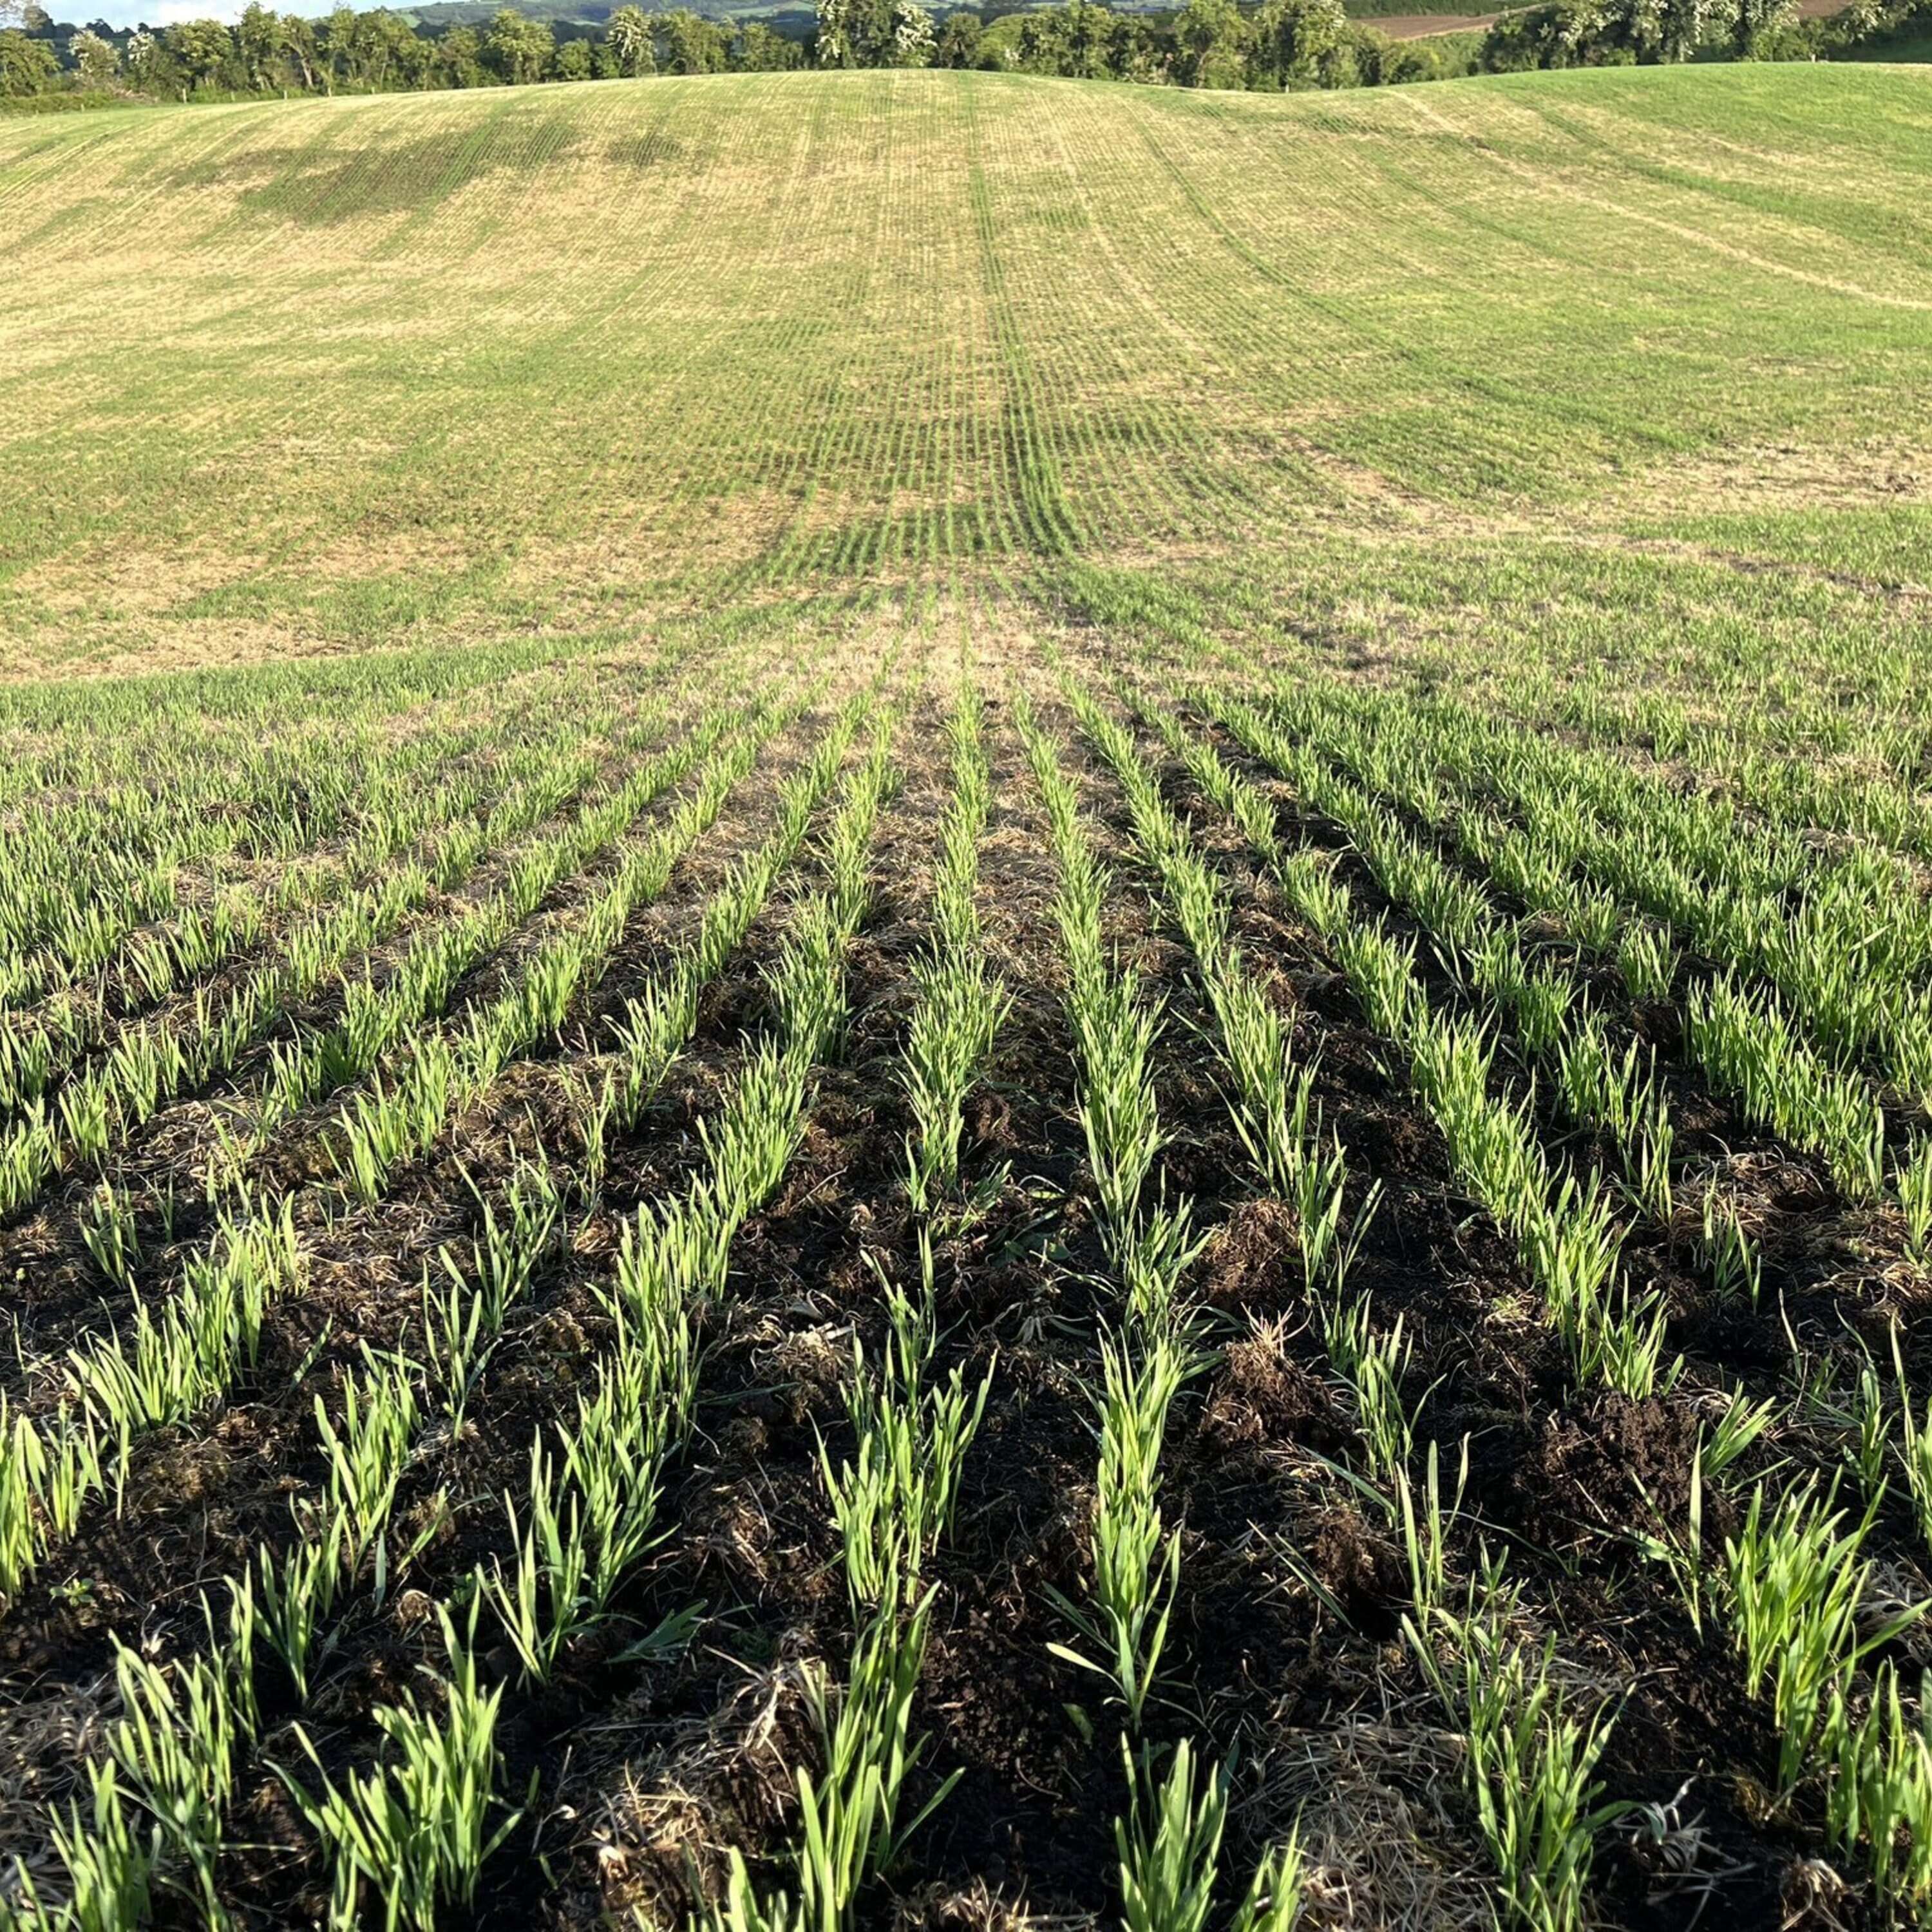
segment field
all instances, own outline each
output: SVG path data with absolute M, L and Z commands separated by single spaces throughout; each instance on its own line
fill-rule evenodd
M 0 121 L 0 1258 L 15 1346 L 0 1382 L 0 1928 L 702 1927 L 708 1932 L 1284 1932 L 1304 1928 L 1880 1928 L 1932 1918 L 1932 79 L 1904 66 L 1608 70 L 1275 99 L 934 73 L 748 76 Z

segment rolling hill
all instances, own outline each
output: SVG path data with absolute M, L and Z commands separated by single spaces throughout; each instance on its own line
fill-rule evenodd
M 1346 556 L 1366 532 L 1400 554 L 1456 554 L 1494 530 L 1696 530 L 1746 520 L 1778 549 L 1858 560 L 1868 530 L 1922 559 L 1922 502 L 1883 481 L 1885 449 L 1923 444 L 1932 268 L 1922 183 L 1932 82 L 1918 73 L 1739 68 L 1556 75 L 1336 96 L 1239 99 L 972 74 L 756 76 L 0 123 L 4 464 L 21 487 L 0 508 L 0 629 L 14 666 L 196 657 L 596 615 L 696 584 L 793 585 L 1049 557 Z M 1790 481 L 1851 448 L 1821 502 L 1794 504 Z
M 1932 1902 L 1932 74 L 1712 64 L 1270 98 L 920 71 L 737 76 L 0 120 L 0 1932 L 389 1924 L 412 1932 L 1341 1932 L 1904 1928 Z

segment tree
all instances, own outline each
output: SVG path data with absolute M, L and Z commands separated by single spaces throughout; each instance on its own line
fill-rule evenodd
M 236 47 L 246 85 L 254 91 L 266 92 L 285 86 L 288 77 L 287 37 L 283 20 L 255 0 L 251 0 L 242 14 L 235 30 Z
M 332 96 L 338 82 L 347 82 L 352 71 L 355 14 L 347 5 L 338 5 L 315 32 L 320 58 L 320 68 L 326 92 Z
M 1155 29 L 1142 18 L 1122 14 L 1118 27 L 1113 57 L 1120 79 L 1145 85 L 1166 84 L 1172 78 L 1168 51 Z
M 164 43 L 179 72 L 181 80 L 176 89 L 184 100 L 189 90 L 197 86 L 216 85 L 234 77 L 230 71 L 236 56 L 235 42 L 229 28 L 221 21 L 200 18 L 180 22 L 166 29 Z
M 1707 26 L 1708 0 L 1662 0 L 1658 11 L 1656 46 L 1657 57 L 1664 62 L 1679 62 L 1688 60 L 1702 40 Z
M 1733 49 L 1740 59 L 1769 58 L 1776 39 L 1781 31 L 1790 27 L 1796 17 L 1796 0 L 1738 0 L 1732 30 Z
M 923 68 L 932 64 L 935 35 L 932 16 L 917 0 L 894 0 L 891 9 L 891 32 L 883 64 L 898 68 Z
M 1245 55 L 1250 30 L 1234 0 L 1189 0 L 1189 4 L 1174 21 L 1174 32 L 1181 61 L 1181 78 L 1186 85 L 1208 88 L 1240 88 L 1245 82 Z
M 557 48 L 554 63 L 555 77 L 560 82 L 586 81 L 592 77 L 592 49 L 590 41 L 580 38 L 568 40 Z
M 1028 72 L 1083 78 L 1113 77 L 1122 72 L 1121 61 L 1132 38 L 1132 22 L 1094 0 L 1067 0 L 1067 4 L 1030 11 L 1020 21 L 1018 44 L 1018 64 Z
M 1508 11 L 1496 17 L 1486 31 L 1478 54 L 1478 64 L 1485 73 L 1507 73 L 1534 70 L 1543 64 L 1544 37 L 1532 18 L 1536 10 Z
M 1503 72 L 1633 63 L 1639 50 L 1631 40 L 1631 0 L 1551 0 L 1551 3 L 1500 16 L 1492 26 L 1482 45 L 1479 62 L 1486 70 Z
M 853 68 L 878 64 L 880 52 L 890 40 L 892 30 L 890 0 L 818 0 L 817 11 L 816 62 L 820 68 Z
M 776 32 L 763 22 L 750 20 L 740 23 L 730 64 L 740 71 L 784 71 L 799 66 L 802 60 L 802 50 L 798 44 Z
M 649 20 L 639 6 L 626 4 L 615 9 L 608 17 L 605 39 L 616 59 L 620 74 L 626 77 L 637 77 L 656 72 L 653 32 Z
M 1347 46 L 1350 26 L 1341 0 L 1265 0 L 1253 23 L 1256 67 L 1280 86 L 1334 86 Z
M 818 0 L 816 62 L 821 68 L 922 67 L 931 64 L 935 44 L 932 16 L 917 0 Z
M 676 76 L 723 72 L 728 65 L 729 45 L 725 28 L 688 9 L 680 8 L 656 17 L 653 22 L 658 39 L 656 59 L 662 70 Z
M 449 28 L 434 45 L 434 63 L 445 76 L 446 85 L 456 88 L 472 88 L 485 85 L 488 78 L 482 65 L 481 38 L 472 27 L 459 26 Z
M 137 28 L 130 36 L 124 53 L 128 75 L 136 88 L 144 93 L 157 95 L 176 90 L 179 71 L 160 39 L 145 28 Z
M 0 28 L 0 96 L 23 98 L 44 92 L 59 74 L 59 62 L 50 44 L 17 28 Z
M 313 92 L 325 74 L 325 64 L 314 27 L 306 17 L 286 13 L 280 16 L 278 24 L 284 51 L 299 74 L 300 83 L 304 91 Z
M 507 8 L 496 14 L 482 44 L 485 60 L 505 80 L 513 85 L 531 84 L 544 79 L 555 56 L 554 34 L 548 22 L 531 20 Z
M 378 91 L 416 80 L 425 64 L 423 44 L 410 26 L 398 16 L 385 9 L 355 14 L 346 50 L 347 73 L 353 86 Z
M 940 29 L 935 52 L 935 64 L 944 68 L 966 69 L 976 66 L 984 25 L 979 14 L 962 11 L 949 15 Z
M 88 27 L 76 32 L 70 42 L 70 52 L 84 85 L 98 87 L 110 85 L 120 74 L 122 56 L 116 42 Z

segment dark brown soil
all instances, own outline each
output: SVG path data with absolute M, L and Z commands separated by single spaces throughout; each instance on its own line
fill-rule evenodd
M 1885 1348 L 1926 1289 L 1810 1161 L 1745 1129 L 1682 1059 L 1675 1008 L 1631 1006 L 1600 974 L 1576 968 L 1622 1032 L 1656 1045 L 1676 1121 L 1680 1159 L 1719 1162 L 1766 1262 L 1757 1309 L 1720 1300 L 1687 1224 L 1632 1233 L 1634 1285 L 1655 1282 L 1682 1373 L 1642 1402 L 1577 1388 L 1511 1244 L 1462 1190 L 1397 1054 L 1210 804 L 1160 761 L 1234 907 L 1244 957 L 1291 1014 L 1298 1050 L 1350 1163 L 1349 1207 L 1381 1190 L 1352 1280 L 1413 1346 L 1402 1392 L 1451 1505 L 1448 1559 L 1458 1591 L 1498 1556 L 1526 1630 L 1553 1638 L 1579 1708 L 1616 1710 L 1599 1777 L 1628 1809 L 1599 1834 L 1594 1922 L 1632 1931 L 1882 1923 L 1857 1874 L 1828 1855 L 1814 1794 L 1770 1798 L 1777 1742 L 1713 1618 L 1700 1631 L 1643 1538 L 1681 1532 L 1701 1437 L 1721 1393 L 1786 1394 L 1792 1336 L 1844 1368 L 1859 1339 Z M 945 747 L 928 700 L 901 746 L 905 782 L 884 815 L 874 855 L 876 892 L 848 961 L 849 1015 L 787 1177 L 738 1238 L 727 1293 L 706 1312 L 702 1394 L 692 1437 L 668 1473 L 659 1544 L 541 1689 L 520 1684 L 513 1657 L 479 1624 L 485 1676 L 503 1684 L 500 1790 L 526 1802 L 472 1909 L 448 1923 L 508 1929 L 621 1923 L 634 1906 L 653 1923 L 716 1897 L 726 1846 L 768 1878 L 796 1814 L 796 1772 L 816 1765 L 808 1688 L 815 1670 L 837 1682 L 853 1640 L 820 1462 L 852 1449 L 841 1385 L 886 1332 L 880 1277 L 909 1282 L 919 1269 L 898 1058 L 925 932 Z M 1105 920 L 1118 954 L 1166 1003 L 1157 1076 L 1169 1193 L 1209 1237 L 1191 1280 L 1199 1360 L 1170 1419 L 1164 1465 L 1166 1515 L 1184 1552 L 1161 1693 L 1149 1707 L 1148 1740 L 1230 1763 L 1229 1869 L 1302 1819 L 1318 1857 L 1313 1923 L 1394 1924 L 1389 1868 L 1407 1859 L 1432 1877 L 1419 1926 L 1478 1923 L 1492 1882 L 1445 1712 L 1404 1634 L 1413 1600 L 1402 1524 L 1372 1477 L 1298 1261 L 1294 1209 L 1261 1191 L 1216 1087 L 1205 1008 L 1115 787 L 1078 749 L 1070 719 L 1037 692 L 1114 868 Z M 958 1780 L 903 1856 L 862 1898 L 865 1932 L 1004 1925 L 1022 1914 L 1082 1924 L 1120 1911 L 1113 1823 L 1126 1802 L 1119 1709 L 1054 1647 L 1075 1640 L 1055 1594 L 1078 1602 L 1088 1587 L 1096 1435 L 1090 1390 L 1117 1290 L 1094 1226 L 1052 904 L 1057 884 L 1036 795 L 1004 701 L 989 709 L 996 806 L 983 852 L 982 914 L 1012 1006 L 968 1115 L 970 1214 L 942 1225 L 934 1249 L 938 1363 L 992 1390 L 956 1519 L 932 1562 L 909 1811 Z M 94 1737 L 113 1634 L 178 1655 L 200 1641 L 200 1594 L 285 1536 L 292 1501 L 324 1480 L 312 1411 L 373 1347 L 407 1346 L 438 1249 L 470 1240 L 518 1161 L 578 1159 L 571 1081 L 628 993 L 659 970 L 732 856 L 763 836 L 769 778 L 746 790 L 634 923 L 562 1038 L 518 1067 L 386 1199 L 330 1221 L 305 1208 L 307 1292 L 276 1307 L 247 1378 L 208 1418 L 143 1446 L 119 1514 L 94 1513 L 0 1618 L 0 1663 L 23 1738 L 28 1710 L 46 1715 L 24 1776 L 37 1804 L 62 1790 L 77 1736 Z M 299 1719 L 332 1772 L 368 1765 L 380 1746 L 374 1713 L 422 1682 L 439 1652 L 433 1610 L 506 1549 L 504 1494 L 519 1496 L 532 1438 L 586 1383 L 605 1342 L 597 1287 L 626 1219 L 689 1180 L 751 1034 L 770 1024 L 763 970 L 788 916 L 784 893 L 706 992 L 690 1049 L 631 1131 L 613 1137 L 600 1196 L 573 1218 L 514 1316 L 460 1436 L 426 1438 L 406 1478 L 398 1516 L 422 1546 L 380 1604 L 367 1589 L 346 1610 L 306 1708 L 265 1664 L 264 1727 L 235 1809 L 223 1894 L 244 1927 L 305 1923 L 326 1905 L 326 1874 L 277 1768 L 304 1762 L 290 1726 Z M 14 1264 L 43 1268 L 42 1342 L 86 1318 L 88 1281 L 67 1194 L 4 1238 Z M 1283 834 L 1336 852 L 1340 872 L 1399 937 L 1414 929 L 1334 829 L 1277 793 Z M 1915 1525 L 1894 1502 L 1874 1528 L 1871 1552 L 1900 1576 L 1919 1574 Z M 1829 1465 L 1829 1436 L 1783 1423 L 1737 1474 L 1784 1455 Z M 1568 1130 L 1538 1087 L 1533 1119 L 1544 1141 L 1588 1169 L 1609 1151 Z M 1736 1487 L 1706 1484 L 1706 1548 L 1736 1520 Z M 1417 958 L 1432 1000 L 1466 1002 L 1424 942 Z M 640 1654 L 639 1638 L 694 1612 L 690 1642 Z M 1515 1042 L 1502 1035 L 1499 1090 L 1529 1090 Z M 1909 1329 L 1906 1360 L 1932 1383 L 1932 1344 Z M 499 983 L 520 949 L 490 963 L 478 988 Z M 188 1904 L 164 1906 L 167 1926 L 192 1922 Z

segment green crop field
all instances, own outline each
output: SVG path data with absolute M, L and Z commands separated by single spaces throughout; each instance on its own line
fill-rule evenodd
M 1904 64 L 1612 69 L 1280 97 L 923 71 L 740 76 L 0 119 L 0 1932 L 662 1928 L 666 1932 L 1866 1930 L 1932 1919 L 1932 76 Z
M 1924 445 L 1932 224 L 1922 194 L 1931 91 L 1920 75 L 1741 69 L 1579 74 L 1283 100 L 912 73 L 620 86 L 0 122 L 6 409 L 0 634 L 18 672 L 115 668 L 592 628 L 668 608 L 1072 554 L 1118 564 L 1268 555 L 1396 595 L 1388 556 L 1461 558 L 1588 532 L 1603 550 L 1747 548 L 1886 578 L 1922 511 L 1890 458 Z

